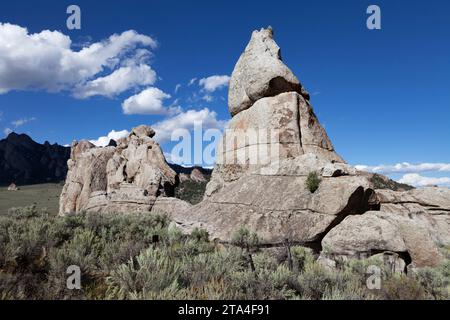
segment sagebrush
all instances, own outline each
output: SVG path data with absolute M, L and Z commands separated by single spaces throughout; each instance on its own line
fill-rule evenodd
M 383 284 L 381 290 L 370 290 L 365 286 L 367 265 L 378 262 L 366 260 L 351 260 L 343 263 L 339 270 L 330 271 L 317 262 L 317 258 L 311 250 L 297 246 L 289 248 L 293 260 L 288 263 L 270 250 L 258 248 L 259 237 L 242 226 L 233 236 L 234 246 L 223 246 L 210 242 L 208 232 L 199 228 L 187 236 L 171 225 L 166 216 L 137 214 L 121 215 L 84 214 L 62 217 L 51 215 L 34 207 L 14 209 L 0 216 L 0 299 L 7 299 L 448 299 L 450 266 L 448 252 L 446 262 L 440 267 L 423 269 L 411 275 L 392 274 L 389 270 L 383 269 Z M 70 290 L 66 288 L 67 268 L 70 264 L 79 266 L 82 273 L 81 290 Z

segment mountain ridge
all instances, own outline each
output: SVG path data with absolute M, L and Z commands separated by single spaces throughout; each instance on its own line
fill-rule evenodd
M 33 184 L 49 182 L 59 182 L 64 181 L 67 171 L 67 161 L 70 156 L 70 147 L 66 147 L 56 144 L 50 144 L 47 140 L 42 144 L 36 142 L 29 136 L 25 134 L 19 134 L 12 132 L 4 139 L 0 140 L 0 184 L 4 185 L 12 183 L 21 184 Z

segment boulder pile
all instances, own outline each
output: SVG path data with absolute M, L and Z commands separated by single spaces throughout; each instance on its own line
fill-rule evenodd
M 65 184 L 60 199 L 60 214 L 83 212 L 146 213 L 151 212 L 158 197 L 168 197 L 173 195 L 177 179 L 175 171 L 170 168 L 166 161 L 160 146 L 152 139 L 155 133 L 151 127 L 142 125 L 133 129 L 129 136 L 102 148 L 96 147 L 88 141 L 72 142 L 71 156 L 68 162 L 68 172 Z M 176 202 L 176 198 L 171 200 Z

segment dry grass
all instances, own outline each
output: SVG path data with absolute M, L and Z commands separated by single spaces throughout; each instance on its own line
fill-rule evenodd
M 58 212 L 59 202 L 59 197 L 62 190 L 62 185 L 58 183 L 49 183 L 45 184 L 40 184 L 23 186 L 19 186 L 20 190 L 18 191 L 8 191 L 6 187 L 0 187 L 0 214 L 4 214 L 8 212 L 8 209 L 15 207 L 22 207 L 34 205 L 39 209 L 47 208 L 48 212 L 56 214 Z

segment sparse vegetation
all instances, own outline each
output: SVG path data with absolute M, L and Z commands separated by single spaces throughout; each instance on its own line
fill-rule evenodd
M 393 180 L 386 177 L 384 177 L 378 174 L 373 174 L 370 179 L 370 180 L 373 185 L 375 189 L 389 189 L 395 191 L 405 191 L 414 189 L 415 188 L 407 184 L 397 182 Z
M 45 184 L 41 184 L 22 186 L 23 185 L 17 186 L 21 189 L 18 191 L 8 191 L 6 186 L 0 187 L 0 213 L 8 212 L 9 208 L 37 205 L 35 206 L 39 209 L 47 209 L 47 211 L 55 214 L 58 212 L 59 202 L 59 197 L 64 186 L 58 183 L 49 183 Z
M 251 249 L 257 247 L 259 243 L 259 238 L 257 234 L 248 230 L 245 226 L 241 226 L 238 230 L 236 230 L 232 236 L 232 244 L 241 248 L 246 249 Z
M 186 180 L 188 181 L 181 182 L 179 186 L 175 189 L 175 197 L 188 202 L 195 205 L 200 202 L 203 198 L 208 181 L 200 182 L 195 181 L 191 180 Z
M 168 218 L 158 215 L 105 215 L 95 214 L 60 217 L 34 207 L 15 209 L 0 215 L 0 299 L 7 299 L 448 299 L 450 263 L 447 248 L 442 250 L 447 259 L 443 265 L 437 268 L 428 268 L 406 275 L 393 274 L 378 261 L 371 259 L 342 262 L 338 270 L 330 271 L 320 264 L 311 250 L 297 246 L 291 247 L 293 268 L 285 261 L 279 261 L 267 250 L 258 248 L 259 237 L 244 227 L 236 231 L 233 238 L 234 246 L 219 247 L 208 240 L 208 232 L 197 228 L 191 235 L 183 235 L 179 229 L 169 225 Z M 381 290 L 369 290 L 366 286 L 366 266 L 376 264 L 383 268 Z M 82 271 L 81 290 L 70 290 L 66 288 L 66 270 L 69 265 L 78 265 Z
M 306 181 L 306 185 L 308 189 L 311 193 L 314 193 L 319 187 L 321 180 L 317 172 L 314 171 L 309 173 Z

